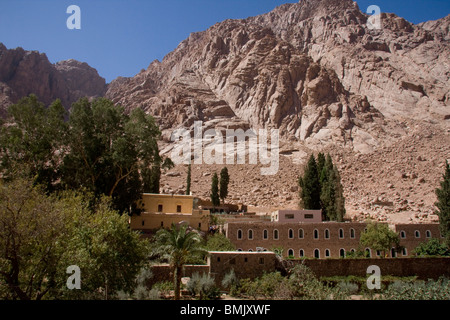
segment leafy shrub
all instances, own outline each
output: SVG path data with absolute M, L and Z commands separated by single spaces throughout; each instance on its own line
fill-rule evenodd
M 241 285 L 239 278 L 235 275 L 234 269 L 231 269 L 231 271 L 225 275 L 222 281 L 222 286 L 227 289 L 229 290 L 230 295 L 234 296 L 238 294 L 239 289 Z
M 192 276 L 187 285 L 187 289 L 193 297 L 198 295 L 200 300 L 207 300 L 218 299 L 220 295 L 220 291 L 215 284 L 214 278 L 213 278 L 208 274 L 204 274 L 200 275 L 200 274 L 196 272 Z
M 450 300 L 450 282 L 448 278 L 443 277 L 437 280 L 419 281 L 409 282 L 399 281 L 395 282 L 389 286 L 387 290 L 382 294 L 382 299 L 393 300 Z

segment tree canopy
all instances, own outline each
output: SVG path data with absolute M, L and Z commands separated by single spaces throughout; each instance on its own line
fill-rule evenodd
M 67 191 L 62 193 L 46 195 L 42 187 L 33 186 L 32 180 L 16 179 L 8 183 L 0 182 L 0 299 L 38 300 L 45 299 L 89 299 L 106 298 L 119 290 L 132 291 L 137 274 L 146 263 L 148 252 L 147 240 L 141 239 L 139 234 L 129 230 L 127 216 L 121 216 L 112 209 L 107 199 L 103 199 L 94 207 L 90 206 L 88 197 L 83 194 Z M 69 276 L 66 271 L 69 266 L 78 266 L 81 271 L 81 290 L 71 290 L 65 285 Z
M 228 169 L 225 167 L 221 170 L 220 175 L 220 181 L 219 183 L 220 187 L 219 196 L 223 203 L 224 203 L 225 198 L 228 196 L 228 187 L 230 180 Z
M 105 98 L 99 98 L 91 101 L 86 98 L 82 98 L 73 104 L 68 115 L 58 99 L 48 109 L 33 95 L 29 95 L 8 109 L 9 118 L 7 123 L 2 126 L 2 134 L 0 140 L 0 160 L 3 177 L 11 177 L 24 166 L 36 184 L 42 184 L 48 192 L 66 189 L 84 189 L 91 192 L 97 200 L 104 195 L 112 197 L 114 208 L 121 212 L 133 213 L 136 209 L 135 203 L 143 192 L 159 193 L 161 168 L 174 166 L 170 159 L 161 159 L 157 143 L 161 133 L 153 117 L 147 114 L 141 109 L 137 108 L 127 114 L 122 107 Z
M 155 238 L 157 254 L 168 260 L 173 269 L 175 293 L 175 300 L 179 300 L 180 294 L 182 271 L 183 266 L 189 261 L 189 258 L 196 254 L 206 252 L 202 246 L 202 238 L 197 232 L 188 230 L 188 226 L 183 224 L 181 225 L 172 225 L 171 230 L 161 229 L 156 233 Z
M 219 185 L 219 179 L 217 173 L 214 173 L 213 177 L 212 175 L 211 188 L 210 196 L 213 206 L 219 206 L 220 204 Z
M 369 222 L 365 231 L 361 233 L 360 242 L 363 247 L 368 247 L 374 250 L 382 252 L 382 256 L 384 257 L 386 253 L 390 251 L 393 247 L 397 250 L 400 248 L 399 245 L 400 240 L 398 234 L 389 228 L 387 224 L 375 222 Z
M 338 221 L 343 221 L 345 214 L 345 199 L 343 193 L 343 189 L 339 172 L 337 168 L 333 163 L 331 156 L 329 154 L 325 157 L 324 153 L 319 153 L 316 160 L 312 154 L 304 170 L 304 175 L 300 177 L 298 182 L 300 189 L 300 197 L 301 199 L 300 206 L 305 209 L 312 210 L 322 210 L 323 217 L 327 220 Z

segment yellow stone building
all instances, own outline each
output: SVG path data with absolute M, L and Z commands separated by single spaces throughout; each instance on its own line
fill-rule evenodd
M 142 211 L 141 215 L 133 215 L 130 219 L 130 225 L 131 229 L 146 232 L 163 228 L 170 228 L 172 224 L 186 223 L 193 228 L 203 231 L 209 231 L 210 211 L 206 210 L 198 209 L 195 203 L 195 197 L 188 195 L 147 194 L 143 194 L 141 199 L 138 204 Z

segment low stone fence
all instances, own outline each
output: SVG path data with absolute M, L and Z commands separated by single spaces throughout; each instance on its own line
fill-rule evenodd
M 163 265 L 155 265 L 151 267 L 152 276 L 146 284 L 150 287 L 156 283 L 166 281 L 173 281 L 173 277 L 172 268 L 167 263 Z M 210 269 L 210 265 L 185 265 L 183 269 L 183 277 L 192 277 L 193 273 L 205 274 L 209 274 Z
M 292 267 L 298 264 L 303 264 L 310 268 L 317 277 L 352 276 L 368 277 L 367 273 L 368 267 L 374 265 L 379 267 L 381 271 L 381 276 L 389 275 L 399 277 L 404 277 L 415 276 L 420 280 L 437 279 L 442 276 L 450 278 L 450 258 L 383 258 L 361 259 L 289 259 L 282 262 L 283 268 Z M 183 277 L 192 277 L 193 273 L 206 274 L 211 274 L 219 285 L 224 275 L 232 269 L 234 269 L 236 274 L 239 278 L 256 278 L 267 272 L 282 271 L 281 264 L 275 261 L 273 257 L 274 255 L 267 252 L 263 253 L 229 252 L 216 252 L 212 253 L 207 265 L 184 265 Z M 152 277 L 147 284 L 150 286 L 158 282 L 167 281 L 173 281 L 173 276 L 171 267 L 166 264 L 152 266 Z
M 424 280 L 433 279 L 437 279 L 442 276 L 450 277 L 450 258 L 437 257 L 435 258 L 405 258 L 349 259 L 316 259 L 294 260 L 287 260 L 288 264 L 293 265 L 303 263 L 312 270 L 317 277 L 347 276 L 352 275 L 366 277 L 368 267 L 372 265 L 378 266 L 381 271 L 381 275 L 388 275 L 402 277 L 415 276 L 419 279 Z

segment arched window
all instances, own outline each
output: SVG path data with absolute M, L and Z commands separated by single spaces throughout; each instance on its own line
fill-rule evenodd
M 319 232 L 316 228 L 314 231 L 314 239 L 319 239 Z
M 320 257 L 320 250 L 319 249 L 315 249 L 314 252 L 314 257 L 317 259 L 321 258 Z
M 249 240 L 253 240 L 253 231 L 254 230 L 250 229 L 248 231 L 248 238 Z
M 325 257 L 328 257 L 326 258 L 330 257 L 330 251 L 331 250 L 327 249 L 325 251 Z
M 427 230 L 426 233 L 426 238 L 431 238 L 432 235 L 430 230 Z
M 400 233 L 400 235 L 401 239 L 405 239 L 406 237 L 406 232 L 402 230 Z
M 293 239 L 294 237 L 294 231 L 291 229 L 289 229 L 288 232 L 288 237 L 289 239 Z
M 350 238 L 354 239 L 355 237 L 355 231 L 352 227 L 350 230 Z
M 339 254 L 341 258 L 345 258 L 345 249 L 341 248 L 339 252 Z
M 240 240 L 242 239 L 242 234 L 243 234 L 241 229 L 240 228 L 237 232 L 237 239 Z
M 299 239 L 303 239 L 304 237 L 304 230 L 303 229 L 299 229 L 298 231 L 298 235 Z
M 324 233 L 325 239 L 330 239 L 330 233 L 329 229 L 325 229 Z
M 344 237 L 344 231 L 341 227 L 339 230 L 339 239 L 343 239 Z
M 273 233 L 273 237 L 276 241 L 277 240 L 279 239 L 279 231 L 276 229 L 274 229 Z
M 263 239 L 266 240 L 268 239 L 268 230 L 264 229 L 266 230 L 263 230 Z
M 300 258 L 304 257 L 304 251 L 305 250 L 301 249 L 299 251 L 299 257 L 302 257 Z
M 366 248 L 365 250 L 366 254 L 366 258 L 367 257 L 371 258 L 372 256 L 371 257 L 371 252 L 370 248 Z
M 248 252 L 253 252 L 253 250 L 251 249 L 249 249 Z
M 407 248 L 403 247 L 402 250 L 402 254 L 403 256 L 407 256 L 408 255 L 407 250 Z
M 394 258 L 398 255 L 396 255 L 396 250 L 397 249 L 393 248 L 391 250 L 391 257 Z
M 293 249 L 289 249 L 288 252 L 288 256 L 289 258 L 293 258 L 294 256 L 294 250 Z
M 420 231 L 416 230 L 415 232 L 415 236 L 416 238 L 420 238 Z

